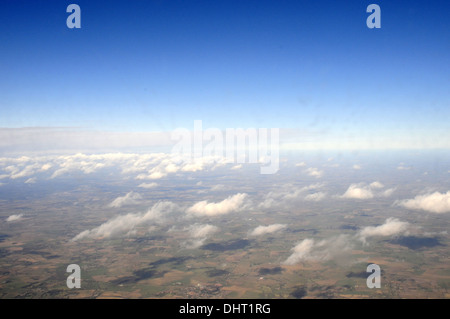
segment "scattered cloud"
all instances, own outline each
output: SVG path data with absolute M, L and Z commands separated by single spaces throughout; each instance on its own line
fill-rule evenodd
M 326 193 L 322 192 L 317 192 L 315 193 L 314 193 L 306 195 L 304 199 L 307 201 L 320 201 L 326 197 Z
M 411 227 L 409 223 L 401 221 L 396 218 L 387 218 L 384 224 L 377 226 L 368 226 L 362 229 L 357 235 L 362 242 L 366 244 L 366 239 L 370 237 L 386 237 L 399 235 L 403 234 L 407 234 Z
M 305 172 L 306 173 L 310 176 L 318 178 L 322 177 L 324 172 L 320 170 L 317 168 L 311 168 L 313 167 L 306 169 Z
M 215 226 L 207 224 L 195 224 L 190 226 L 188 230 L 189 230 L 190 236 L 193 238 L 202 238 L 207 237 L 215 233 L 219 230 L 219 228 Z
M 281 264 L 288 265 L 293 265 L 303 261 L 326 261 L 351 250 L 353 246 L 349 235 L 344 234 L 319 241 L 309 238 L 305 239 L 292 248 L 292 254 Z
M 391 195 L 395 190 L 395 188 L 387 189 L 381 192 L 381 189 L 385 187 L 381 182 L 375 181 L 368 185 L 364 183 L 355 184 L 351 184 L 346 191 L 340 198 L 355 199 L 370 199 L 376 197 L 387 197 Z
M 299 162 L 301 163 L 296 163 L 295 166 L 298 167 L 302 167 L 306 166 L 306 163 L 304 162 Z
M 23 219 L 23 214 L 16 214 L 14 215 L 10 215 L 6 220 L 6 222 L 11 222 L 18 221 L 22 219 Z
M 396 200 L 395 204 L 402 206 L 408 209 L 417 210 L 423 210 L 428 212 L 441 214 L 442 213 L 450 213 L 450 190 L 445 193 L 435 192 L 421 195 L 417 195 L 416 198 L 397 201 Z
M 201 201 L 196 203 L 187 210 L 187 213 L 192 215 L 199 216 L 214 216 L 227 214 L 234 211 L 239 211 L 243 209 L 245 204 L 245 200 L 248 194 L 242 193 L 238 193 L 225 199 L 221 202 L 215 203 L 214 202 L 210 203 L 206 201 Z
M 314 240 L 312 239 L 307 238 L 302 241 L 292 248 L 293 253 L 283 262 L 283 264 L 288 265 L 293 265 L 300 262 L 301 261 L 309 259 L 314 245 Z
M 123 153 L 86 154 L 80 153 L 72 155 L 62 155 L 28 156 L 0 158 L 0 179 L 18 179 L 25 178 L 29 179 L 35 177 L 40 174 L 39 178 L 46 179 L 54 179 L 63 177 L 70 174 L 93 174 L 112 167 L 119 174 L 126 175 L 130 175 L 138 180 L 154 180 L 161 179 L 171 174 L 192 173 L 200 171 L 211 170 L 228 165 L 232 168 L 227 158 L 218 156 L 205 156 L 199 159 L 193 159 L 189 156 L 185 156 L 169 153 L 151 153 L 145 154 Z
M 354 164 L 352 168 L 355 170 L 359 170 L 363 167 L 360 166 L 362 165 Z
M 126 205 L 134 205 L 138 203 L 143 198 L 140 194 L 132 192 L 130 192 L 125 195 L 126 196 L 118 197 L 109 204 L 108 207 L 115 208 L 119 208 Z
M 151 207 L 146 213 L 130 213 L 118 216 L 111 219 L 97 227 L 90 230 L 86 230 L 80 233 L 73 238 L 72 241 L 80 240 L 86 238 L 96 239 L 105 238 L 121 235 L 132 235 L 136 231 L 136 227 L 143 225 L 147 223 L 156 222 L 165 217 L 163 216 L 176 210 L 178 206 L 170 202 L 158 202 Z
M 351 184 L 345 193 L 341 196 L 342 198 L 361 199 L 369 199 L 374 197 L 372 190 L 369 186 L 362 186 L 359 184 Z
M 374 181 L 376 182 L 372 182 L 369 186 L 371 187 L 369 188 L 375 189 L 379 189 L 384 187 L 385 186 L 381 183 L 377 181 Z
M 316 192 L 320 189 L 326 184 L 323 183 L 316 183 L 301 187 L 295 186 L 291 184 L 286 184 L 281 187 L 277 187 L 277 190 L 270 192 L 264 196 L 264 200 L 259 203 L 257 207 L 262 210 L 266 210 L 283 207 L 289 207 L 296 204 L 296 202 L 303 200 L 314 200 L 318 201 L 324 198 L 320 192 Z M 309 196 L 304 194 L 308 191 L 315 191 L 317 195 Z
M 154 182 L 150 183 L 143 183 L 138 186 L 138 187 L 147 189 L 154 188 L 158 186 L 158 184 Z
M 191 238 L 185 242 L 183 244 L 184 247 L 188 249 L 195 249 L 201 247 L 208 238 L 209 237 L 219 231 L 219 227 L 207 224 L 195 224 L 190 226 L 187 229 Z
M 250 234 L 250 236 L 259 236 L 276 232 L 286 228 L 288 226 L 284 224 L 271 224 L 273 225 L 263 226 L 262 225 L 255 228 Z

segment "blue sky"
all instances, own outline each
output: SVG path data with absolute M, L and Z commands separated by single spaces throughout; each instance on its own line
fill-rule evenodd
M 0 127 L 8 128 L 31 127 L 78 127 L 97 130 L 120 131 L 142 131 L 171 130 L 177 127 L 191 128 L 195 119 L 202 119 L 205 127 L 273 127 L 332 132 L 339 134 L 416 137 L 423 134 L 431 139 L 448 136 L 450 115 L 450 23 L 448 19 L 450 5 L 447 1 L 346 1 L 29 1 L 6 1 L 0 2 Z M 375 2 L 381 6 L 381 29 L 369 29 L 366 25 L 366 6 Z M 81 8 L 81 29 L 67 29 L 66 24 L 66 6 L 76 2 Z

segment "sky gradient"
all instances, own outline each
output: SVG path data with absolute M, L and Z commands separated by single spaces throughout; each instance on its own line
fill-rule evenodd
M 0 2 L 0 128 L 45 127 L 74 127 L 90 130 L 125 132 L 169 131 L 179 127 L 192 128 L 194 120 L 201 119 L 205 128 L 272 127 L 312 132 L 323 132 L 336 138 L 354 136 L 413 144 L 420 139 L 424 145 L 437 142 L 436 147 L 450 146 L 448 142 L 450 113 L 450 23 L 448 19 L 450 2 L 444 1 L 374 1 L 113 1 L 7 1 Z M 366 25 L 366 8 L 371 2 L 381 6 L 381 29 L 369 29 Z M 81 29 L 68 29 L 66 7 L 75 2 L 81 7 Z

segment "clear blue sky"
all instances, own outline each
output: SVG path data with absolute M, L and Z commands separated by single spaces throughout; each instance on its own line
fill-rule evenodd
M 395 134 L 396 130 L 449 133 L 450 107 L 450 1 L 388 1 L 370 0 L 296 1 L 228 0 L 204 1 L 157 0 L 153 1 L 33 1 L 1 0 L 0 8 L 0 127 L 79 127 L 102 130 L 133 131 L 171 130 L 177 127 L 192 127 L 195 119 L 202 119 L 205 127 L 269 127 L 349 131 L 358 134 L 359 130 L 376 134 Z M 368 29 L 366 25 L 366 6 L 375 2 L 381 6 L 381 29 Z M 66 24 L 66 8 L 71 2 L 81 6 L 81 29 L 67 29 Z

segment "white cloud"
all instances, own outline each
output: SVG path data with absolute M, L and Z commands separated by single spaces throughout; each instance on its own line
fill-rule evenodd
M 401 221 L 396 218 L 387 218 L 384 224 L 377 226 L 368 226 L 362 229 L 357 235 L 361 241 L 365 243 L 367 238 L 372 237 L 385 237 L 398 235 L 403 234 L 407 234 L 411 227 L 409 223 Z
M 222 184 L 219 184 L 212 186 L 210 190 L 213 191 L 218 191 L 226 189 L 226 186 Z
M 395 190 L 395 188 L 387 189 L 383 191 L 381 189 L 385 187 L 381 182 L 375 181 L 368 185 L 364 183 L 355 184 L 351 184 L 346 191 L 340 198 L 355 199 L 370 199 L 376 197 L 387 197 L 391 195 Z
M 34 176 L 33 178 L 30 178 L 25 181 L 26 184 L 32 184 L 36 183 L 36 179 L 37 180 Z
M 190 157 L 169 153 L 151 153 L 147 154 L 121 153 L 85 154 L 80 153 L 72 155 L 50 155 L 29 157 L 25 156 L 18 157 L 0 158 L 0 179 L 5 178 L 14 179 L 25 178 L 32 178 L 39 174 L 39 178 L 46 179 L 53 179 L 62 177 L 69 174 L 91 174 L 99 172 L 108 168 L 115 168 L 114 172 L 124 175 L 131 175 L 138 180 L 155 180 L 163 178 L 170 174 L 193 173 L 200 171 L 210 170 L 227 165 L 227 158 L 216 156 L 207 156 L 194 160 Z
M 210 203 L 206 201 L 201 201 L 196 203 L 187 210 L 187 213 L 192 215 L 199 216 L 213 216 L 227 214 L 234 211 L 239 211 L 244 208 L 245 201 L 247 194 L 243 193 L 239 193 L 232 196 L 230 196 L 222 201 L 217 203 Z
M 236 165 L 232 167 L 231 166 L 231 170 L 237 170 L 242 168 L 244 166 L 241 164 L 237 164 L 239 165 Z
M 361 186 L 358 184 L 351 184 L 347 190 L 342 196 L 342 198 L 361 199 L 369 199 L 374 197 L 373 193 L 370 187 L 365 186 Z
M 189 227 L 189 233 L 192 238 L 202 238 L 207 237 L 215 233 L 219 230 L 219 228 L 215 226 L 207 224 L 194 224 Z
M 396 189 L 397 188 L 389 188 L 391 189 L 387 189 L 380 193 L 380 196 L 387 197 L 391 196 Z
M 372 189 L 379 189 L 384 187 L 385 186 L 381 183 L 377 181 L 373 182 L 369 185 Z
M 311 168 L 313 167 L 306 169 L 306 171 L 305 172 L 310 176 L 318 178 L 322 177 L 324 172 L 322 171 L 317 168 Z
M 358 164 L 354 164 L 353 167 L 354 170 L 360 170 L 361 168 L 362 167 Z
M 298 244 L 293 248 L 292 249 L 293 253 L 283 262 L 283 264 L 288 265 L 293 265 L 303 260 L 307 260 L 310 257 L 311 251 L 314 245 L 314 240 L 312 239 L 307 238 Z
M 289 265 L 293 265 L 298 263 L 302 261 L 326 261 L 331 259 L 337 256 L 345 253 L 351 250 L 352 244 L 348 235 L 340 235 L 326 239 L 316 242 L 315 240 L 307 238 L 302 241 L 292 248 L 293 253 L 281 264 Z
M 139 203 L 139 201 L 143 198 L 140 194 L 132 192 L 128 192 L 125 196 L 118 197 L 109 204 L 108 207 L 115 208 L 119 208 L 125 205 L 133 205 Z
M 273 225 L 263 226 L 262 225 L 255 228 L 250 234 L 250 236 L 259 236 L 267 234 L 276 232 L 286 228 L 288 226 L 284 224 L 271 224 Z
M 138 187 L 148 189 L 157 187 L 158 185 L 159 184 L 153 182 L 151 183 L 143 183 L 138 186 Z
M 308 201 L 319 201 L 325 198 L 326 197 L 326 193 L 322 192 L 318 192 L 314 193 L 306 195 L 304 199 Z
M 427 211 L 433 213 L 450 213 L 450 190 L 445 193 L 435 192 L 422 195 L 417 195 L 415 198 L 406 200 L 396 201 L 396 204 L 400 205 L 406 208 L 416 210 L 422 210 Z
M 46 171 L 50 169 L 51 167 L 52 169 L 52 165 L 48 163 L 43 165 L 42 165 L 40 170 L 42 171 Z
M 162 218 L 167 214 L 176 210 L 177 206 L 170 202 L 158 202 L 151 207 L 146 213 L 131 213 L 115 217 L 97 227 L 90 230 L 86 230 L 80 233 L 71 240 L 75 241 L 86 238 L 94 238 L 92 239 L 107 238 L 119 235 L 128 235 L 133 233 L 138 226 L 151 222 L 155 222 Z
M 263 210 L 267 210 L 282 207 L 286 208 L 295 204 L 303 199 L 310 200 L 317 200 L 322 199 L 320 194 L 312 196 L 305 198 L 304 193 L 307 191 L 318 190 L 325 185 L 322 183 L 315 183 L 310 185 L 302 187 L 298 187 L 290 184 L 283 185 L 282 187 L 277 187 L 277 190 L 270 192 L 264 196 L 264 200 L 259 203 L 257 207 Z M 320 191 L 315 193 L 321 193 Z
M 205 237 L 206 238 L 189 239 L 182 243 L 181 245 L 183 248 L 190 249 L 196 249 L 202 246 L 204 246 L 203 245 L 207 238 Z
M 7 222 L 11 222 L 18 221 L 22 219 L 23 219 L 23 214 L 15 214 L 17 215 L 12 215 L 7 218 L 6 221 Z
M 215 226 L 207 224 L 195 224 L 188 227 L 187 229 L 191 238 L 186 241 L 182 244 L 183 247 L 189 249 L 194 249 L 198 248 L 203 245 L 207 238 L 219 231 L 219 228 Z
M 306 163 L 304 162 L 299 162 L 301 163 L 296 163 L 295 166 L 298 167 L 302 167 L 306 166 Z

